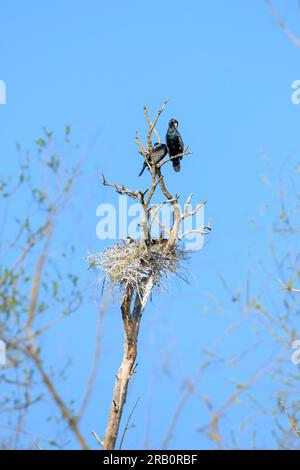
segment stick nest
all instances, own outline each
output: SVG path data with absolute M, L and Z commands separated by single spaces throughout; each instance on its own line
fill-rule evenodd
M 148 279 L 153 276 L 156 287 L 164 289 L 163 280 L 169 277 L 170 274 L 174 274 L 187 282 L 185 274 L 184 276 L 181 262 L 188 259 L 187 252 L 178 245 L 170 252 L 166 252 L 166 239 L 160 240 L 152 239 L 149 243 L 149 249 L 146 248 L 145 241 L 139 241 L 131 240 L 127 243 L 122 242 L 106 249 L 102 252 L 91 254 L 86 257 L 86 261 L 93 267 L 100 269 L 102 275 L 100 280 L 108 280 L 112 287 L 118 287 L 123 290 L 124 288 L 131 287 L 139 292 Z

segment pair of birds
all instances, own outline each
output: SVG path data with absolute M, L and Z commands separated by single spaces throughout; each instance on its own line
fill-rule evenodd
M 181 136 L 178 130 L 178 121 L 175 119 L 170 119 L 168 130 L 166 136 L 166 144 L 155 143 L 149 157 L 149 162 L 153 161 L 156 165 L 158 163 L 169 153 L 170 157 L 171 157 L 184 153 L 184 144 Z M 177 158 L 172 159 L 173 167 L 176 172 L 180 172 L 180 161 L 182 158 L 182 156 Z M 142 169 L 139 175 L 140 177 L 147 166 L 147 162 L 145 161 Z

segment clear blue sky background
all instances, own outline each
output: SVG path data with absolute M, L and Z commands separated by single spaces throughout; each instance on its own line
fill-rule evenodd
M 300 107 L 291 103 L 291 82 L 299 78 L 299 52 L 276 25 L 264 0 L 169 1 L 63 1 L 39 2 L 31 0 L 26 2 L 2 1 L 0 7 L 0 79 L 5 80 L 7 88 L 7 104 L 0 107 L 0 140 L 1 172 L 14 173 L 16 160 L 15 141 L 19 140 L 24 148 L 31 148 L 43 125 L 59 135 L 66 123 L 72 126 L 72 139 L 80 144 L 86 157 L 84 182 L 75 195 L 73 209 L 62 223 L 60 244 L 71 240 L 77 247 L 77 259 L 72 261 L 73 268 L 84 278 L 88 277 L 92 290 L 95 276 L 87 271 L 82 259 L 89 250 L 101 250 L 106 244 L 96 238 L 96 208 L 99 203 L 116 201 L 115 194 L 99 185 L 99 174 L 103 171 L 108 179 L 124 183 L 133 188 L 138 184 L 146 184 L 146 174 L 139 183 L 137 177 L 141 164 L 134 142 L 135 130 L 145 131 L 143 105 L 147 104 L 152 116 L 165 98 L 171 99 L 159 123 L 159 131 L 163 137 L 170 116 L 178 118 L 183 139 L 192 148 L 194 155 L 184 160 L 181 173 L 175 174 L 170 167 L 165 170 L 171 191 L 187 196 L 192 191 L 196 200 L 207 199 L 206 218 L 212 218 L 213 230 L 204 249 L 193 256 L 190 267 L 194 277 L 191 285 L 172 285 L 170 294 L 155 295 L 144 316 L 141 335 L 138 372 L 129 391 L 127 414 L 139 395 L 140 399 L 134 420 L 136 427 L 127 433 L 125 448 L 143 447 L 147 428 L 150 448 L 159 448 L 181 394 L 180 387 L 184 378 L 195 375 L 203 347 L 208 349 L 230 321 L 238 317 L 238 309 L 225 318 L 212 309 L 203 314 L 209 291 L 222 303 L 226 297 L 218 277 L 222 272 L 234 289 L 244 284 L 247 270 L 249 249 L 256 259 L 266 252 L 266 234 L 252 232 L 250 220 L 270 195 L 259 179 L 265 171 L 258 150 L 264 149 L 276 169 L 288 155 L 299 156 Z M 44 355 L 58 365 L 68 354 L 74 359 L 68 381 L 60 386 L 68 398 L 78 400 L 82 391 L 92 353 L 96 314 L 93 305 L 89 305 L 62 328 L 58 328 L 44 346 Z M 104 431 L 115 372 L 120 360 L 122 342 L 120 314 L 116 305 L 111 307 L 106 317 L 103 350 L 96 390 L 82 428 L 88 437 L 94 429 L 100 435 Z M 203 407 L 196 398 L 184 410 L 171 444 L 171 448 L 207 448 L 212 444 L 195 430 L 208 420 Z M 211 373 L 200 391 L 210 395 L 217 405 L 231 389 L 230 378 L 245 379 L 253 364 L 249 364 L 249 370 Z M 294 2 L 276 1 L 278 9 L 292 26 L 296 25 L 297 13 Z M 239 351 L 253 339 L 246 327 L 223 354 Z M 37 411 L 29 427 L 48 434 Z M 157 373 L 165 359 L 171 374 Z M 150 426 L 148 422 L 149 408 L 151 412 Z

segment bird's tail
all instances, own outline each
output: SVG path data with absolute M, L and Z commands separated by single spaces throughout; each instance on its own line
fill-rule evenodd
M 180 163 L 180 159 L 178 158 L 179 159 L 175 158 L 177 159 L 172 160 L 173 164 L 173 169 L 176 171 L 174 172 L 179 172 L 181 167 Z
M 138 176 L 140 177 L 143 173 L 145 169 L 147 166 L 146 162 L 145 161 L 141 171 Z

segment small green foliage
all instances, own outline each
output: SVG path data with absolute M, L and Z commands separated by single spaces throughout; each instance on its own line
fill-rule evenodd
M 32 191 L 33 198 L 39 203 L 37 204 L 41 204 L 47 200 L 47 196 L 45 192 L 38 188 L 34 188 Z
M 48 131 L 46 127 L 43 127 L 43 131 L 46 137 L 50 140 L 53 135 L 53 132 L 52 131 Z
M 65 141 L 66 143 L 70 143 L 70 139 L 69 138 L 71 131 L 71 127 L 68 125 L 66 125 L 65 128 Z
M 286 290 L 290 290 L 294 287 L 295 281 L 295 279 L 291 277 L 285 285 Z
M 42 151 L 46 145 L 46 141 L 42 138 L 40 138 L 35 141 L 35 142 L 39 149 L 39 151 Z
M 52 154 L 54 155 L 51 155 L 49 160 L 46 163 L 48 167 L 52 169 L 56 174 L 61 164 L 60 157 L 58 155 Z

